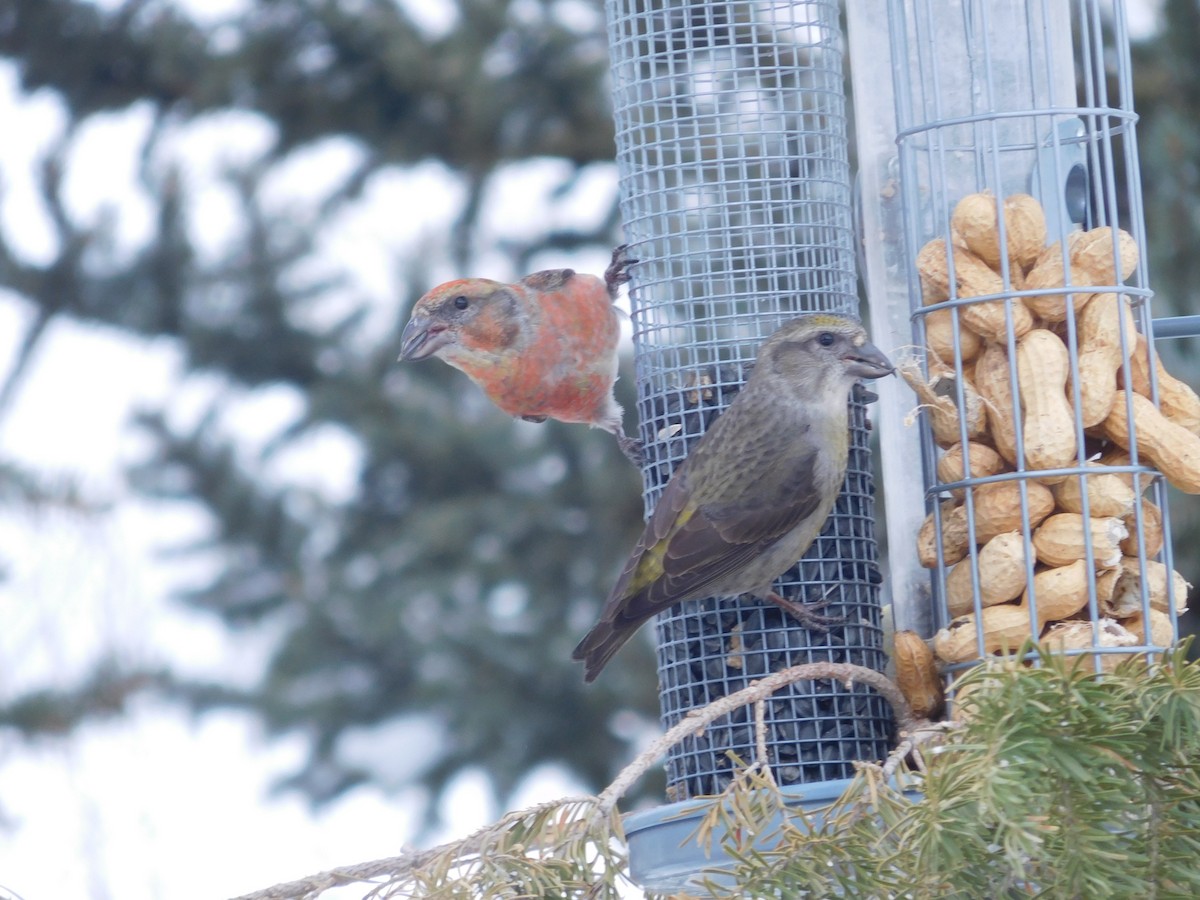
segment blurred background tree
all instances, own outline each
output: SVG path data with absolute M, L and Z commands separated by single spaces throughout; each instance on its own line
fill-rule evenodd
M 602 12 L 598 4 L 470 1 L 446 5 L 446 26 L 432 30 L 390 0 L 355 3 L 267 0 L 216 29 L 199 26 L 168 3 L 131 1 L 110 12 L 77 0 L 20 0 L 0 10 L 0 52 L 16 61 L 25 91 L 54 90 L 70 112 L 65 138 L 41 165 L 41 191 L 57 232 L 58 256 L 47 264 L 28 261 L 0 234 L 0 280 L 37 309 L 21 346 L 28 361 L 54 317 L 65 316 L 179 344 L 191 370 L 224 385 L 197 426 L 180 428 L 171 408 L 146 409 L 135 426 L 153 439 L 130 478 L 148 496 L 199 503 L 209 515 L 212 532 L 189 551 L 218 555 L 217 576 L 181 598 L 236 628 L 275 635 L 260 682 L 248 687 L 155 677 L 153 683 L 200 706 L 234 705 L 258 712 L 272 732 L 308 735 L 310 758 L 289 782 L 319 802 L 373 775 L 344 755 L 342 739 L 354 729 L 411 720 L 410 769 L 435 795 L 464 767 L 482 767 L 501 798 L 539 763 L 563 763 L 587 784 L 600 785 L 628 755 L 637 720 L 606 727 L 624 709 L 655 715 L 652 655 L 642 642 L 601 685 L 586 687 L 569 653 L 594 616 L 642 522 L 639 478 L 608 435 L 578 427 L 516 423 L 491 407 L 465 378 L 439 362 L 398 365 L 399 335 L 415 297 L 450 273 L 515 277 L 591 247 L 602 267 L 619 238 Z M 320 244 L 340 215 L 390 171 L 435 162 L 460 186 L 443 199 L 449 227 L 395 262 L 396 294 L 362 297 L 321 258 Z M 151 240 L 126 259 L 112 250 L 102 222 L 77 221 L 61 198 L 72 141 L 90 117 L 147 104 L 154 115 L 138 171 L 158 222 Z M 232 111 L 250 113 L 267 123 L 272 137 L 264 153 L 223 173 L 237 206 L 233 233 L 220 236 L 218 253 L 197 250 L 197 205 L 185 166 L 162 146 L 186 124 Z M 569 195 L 599 168 L 607 186 L 589 212 L 568 221 L 551 208 L 539 229 L 481 236 L 481 217 L 505 218 L 491 197 L 506 166 L 542 160 L 554 196 Z M 275 459 L 329 428 L 351 437 L 359 457 L 352 495 L 336 502 L 271 474 Z M 271 181 L 296 157 L 330 139 L 353 142 L 355 162 L 313 209 L 281 209 L 267 198 Z M 222 424 L 222 408 L 245 394 L 284 387 L 300 394 L 302 413 L 250 460 Z M 80 719 L 101 706 L 70 701 L 58 690 L 35 704 L 18 697 L 4 720 L 27 733 L 63 732 L 62 709 Z M 398 221 L 431 216 L 422 196 L 399 197 Z M 22 366 L 10 370 L 6 393 L 18 392 Z M 118 683 L 132 690 L 148 683 L 125 672 Z M 77 688 L 80 702 L 97 693 L 89 681 Z M 631 407 L 631 377 L 620 384 Z
M 436 795 L 464 768 L 483 768 L 501 799 L 536 765 L 559 762 L 591 787 L 603 784 L 658 713 L 649 642 L 639 641 L 603 679 L 586 689 L 569 650 L 589 624 L 642 523 L 638 479 L 609 436 L 577 427 L 515 423 L 491 408 L 462 376 L 439 363 L 397 365 L 398 336 L 413 300 L 438 280 L 465 273 L 510 278 L 575 257 L 602 265 L 619 237 L 602 3 L 597 0 L 442 0 L 433 19 L 395 0 L 258 0 L 219 24 L 198 23 L 168 1 L 130 0 L 111 9 L 81 0 L 6 0 L 0 7 L 0 55 L 15 64 L 24 92 L 53 91 L 68 112 L 62 140 L 41 160 L 38 190 L 54 231 L 54 258 L 38 261 L 21 252 L 11 222 L 0 234 L 0 282 L 32 310 L 0 396 L 8 404 L 50 324 L 63 317 L 178 346 L 192 379 L 219 384 L 204 414 L 186 422 L 170 402 L 144 410 L 134 425 L 148 441 L 129 475 L 145 496 L 200 505 L 211 525 L 204 539 L 174 552 L 212 559 L 214 576 L 180 598 L 238 631 L 263 633 L 270 656 L 255 684 L 197 682 L 167 668 L 108 660 L 75 688 L 7 698 L 0 721 L 27 735 L 64 732 L 90 716 L 115 714 L 129 693 L 153 688 L 203 708 L 234 706 L 258 713 L 272 734 L 305 734 L 309 756 L 287 782 L 319 803 L 379 774 L 346 749 L 353 736 L 388 723 L 409 723 L 410 772 Z M 1141 150 L 1157 315 L 1191 312 L 1200 236 L 1200 11 L 1193 0 L 1166 0 L 1159 30 L 1135 47 Z M 155 220 L 150 237 L 132 251 L 116 246 L 107 217 L 79 218 L 62 199 L 76 140 L 91 121 L 131 107 L 150 111 L 137 174 Z M 399 175 L 429 177 L 445 194 L 396 192 L 396 228 L 431 222 L 395 261 L 391 288 L 367 291 L 323 253 L 354 206 Z M 206 123 L 220 134 L 233 117 L 252 118 L 266 134 L 261 152 L 222 170 L 231 233 L 213 234 L 185 159 L 188 128 Z M 334 498 L 289 478 L 281 460 L 329 435 L 355 448 L 352 487 Z M 262 446 L 248 453 L 223 416 L 230 403 L 283 390 L 297 398 L 298 414 Z M 343 150 L 318 203 L 279 203 L 278 183 L 296 163 L 333 147 Z M 548 212 L 517 228 L 506 180 L 527 165 L 543 173 Z M 1181 550 L 1200 538 L 1200 505 L 1180 499 L 1173 507 L 1180 570 L 1200 584 L 1200 561 Z M 1194 340 L 1165 346 L 1174 371 L 1200 384 Z M 39 472 L 0 470 L 18 499 L 58 489 L 38 484 Z M 618 398 L 632 410 L 631 373 L 625 372 Z

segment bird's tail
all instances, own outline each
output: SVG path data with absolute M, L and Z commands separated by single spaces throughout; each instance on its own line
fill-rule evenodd
M 590 683 L 596 678 L 619 649 L 626 643 L 633 632 L 629 630 L 615 627 L 613 622 L 599 621 L 575 648 L 572 655 L 573 659 L 585 663 L 585 682 Z

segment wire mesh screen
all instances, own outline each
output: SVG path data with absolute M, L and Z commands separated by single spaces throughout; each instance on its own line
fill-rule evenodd
M 1165 382 L 1154 357 L 1128 41 L 1123 4 L 1090 0 L 996 4 L 980 0 L 891 0 L 888 7 L 903 214 L 903 270 L 909 280 L 916 343 L 922 348 L 921 370 L 908 374 L 926 413 L 922 448 L 931 512 L 918 551 L 932 570 L 942 625 L 934 649 L 952 670 L 1038 635 L 1050 649 L 1090 655 L 1097 668 L 1172 642 L 1187 588 L 1173 571 L 1162 468 L 1184 490 L 1200 489 L 1160 446 L 1165 434 L 1187 444 L 1200 424 L 1154 408 Z
M 607 3 L 623 221 L 637 259 L 631 296 L 642 436 L 648 446 L 644 474 L 647 510 L 651 510 L 674 468 L 743 384 L 759 344 L 789 318 L 807 311 L 856 312 L 857 305 L 838 2 L 700 2 L 613 0 Z M 847 617 L 827 634 L 809 633 L 776 608 L 730 598 L 687 603 L 660 616 L 657 627 L 663 721 L 668 728 L 694 708 L 746 686 L 766 672 L 809 661 L 847 661 L 882 667 L 871 470 L 862 395 L 852 405 L 855 436 L 846 486 L 828 525 L 803 562 L 774 586 L 783 596 L 802 601 L 829 600 L 828 613 Z M 891 720 L 881 700 L 862 689 L 803 682 L 769 701 L 769 753 L 777 780 L 784 784 L 847 777 L 853 761 L 886 755 Z M 676 748 L 668 759 L 668 789 L 672 800 L 717 792 L 734 764 L 731 753 L 749 761 L 756 743 L 746 715 L 737 713 Z

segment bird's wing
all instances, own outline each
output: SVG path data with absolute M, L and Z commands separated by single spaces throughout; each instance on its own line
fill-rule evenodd
M 794 466 L 783 481 L 765 479 L 733 502 L 702 504 L 688 521 L 668 537 L 663 562 L 665 599 L 668 604 L 686 596 L 697 596 L 739 568 L 798 525 L 818 508 L 821 499 L 813 487 L 811 459 L 815 453 L 793 461 Z
M 782 478 L 764 478 L 731 500 L 697 504 L 690 495 L 686 470 L 668 484 L 642 539 L 611 596 L 621 618 L 641 621 L 684 598 L 702 596 L 706 590 L 743 566 L 818 509 L 820 498 L 814 489 L 811 466 L 815 451 L 790 460 Z
M 679 601 L 703 595 L 727 575 L 750 563 L 754 557 L 818 509 L 820 499 L 812 488 L 811 455 L 795 461 L 783 482 L 761 481 L 733 502 L 698 505 L 690 499 L 687 464 L 677 471 L 662 494 L 649 522 L 607 601 L 599 621 L 577 646 L 573 655 L 586 663 L 585 680 L 592 681 L 616 652 L 645 621 Z
M 688 501 L 686 462 L 676 471 L 659 498 L 654 511 L 606 602 L 598 621 L 573 650 L 573 658 L 585 662 L 585 680 L 590 683 L 643 623 L 663 608 L 662 604 L 645 596 L 646 591 L 630 587 L 648 580 L 652 583 L 662 578 L 662 552 L 672 531 L 680 521 L 686 522 L 697 510 Z
M 559 269 L 545 270 L 530 274 L 521 279 L 519 283 L 539 291 L 553 291 L 561 288 L 577 273 L 572 269 Z

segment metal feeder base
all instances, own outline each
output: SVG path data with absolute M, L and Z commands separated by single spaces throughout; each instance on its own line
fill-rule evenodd
M 703 896 L 703 883 L 706 878 L 730 887 L 735 863 L 721 849 L 728 832 L 719 824 L 713 831 L 710 853 L 695 838 L 695 831 L 711 805 L 711 800 L 692 799 L 626 815 L 624 823 L 629 852 L 630 873 L 632 880 L 644 890 L 666 893 L 685 892 L 694 896 Z M 782 787 L 787 806 L 800 808 L 809 813 L 827 806 L 838 798 L 852 782 L 850 778 Z M 763 831 L 763 838 L 773 840 L 783 822 L 778 814 Z M 910 790 L 904 794 L 914 800 L 920 797 L 920 791 Z M 815 814 L 814 824 L 821 825 L 823 817 Z

